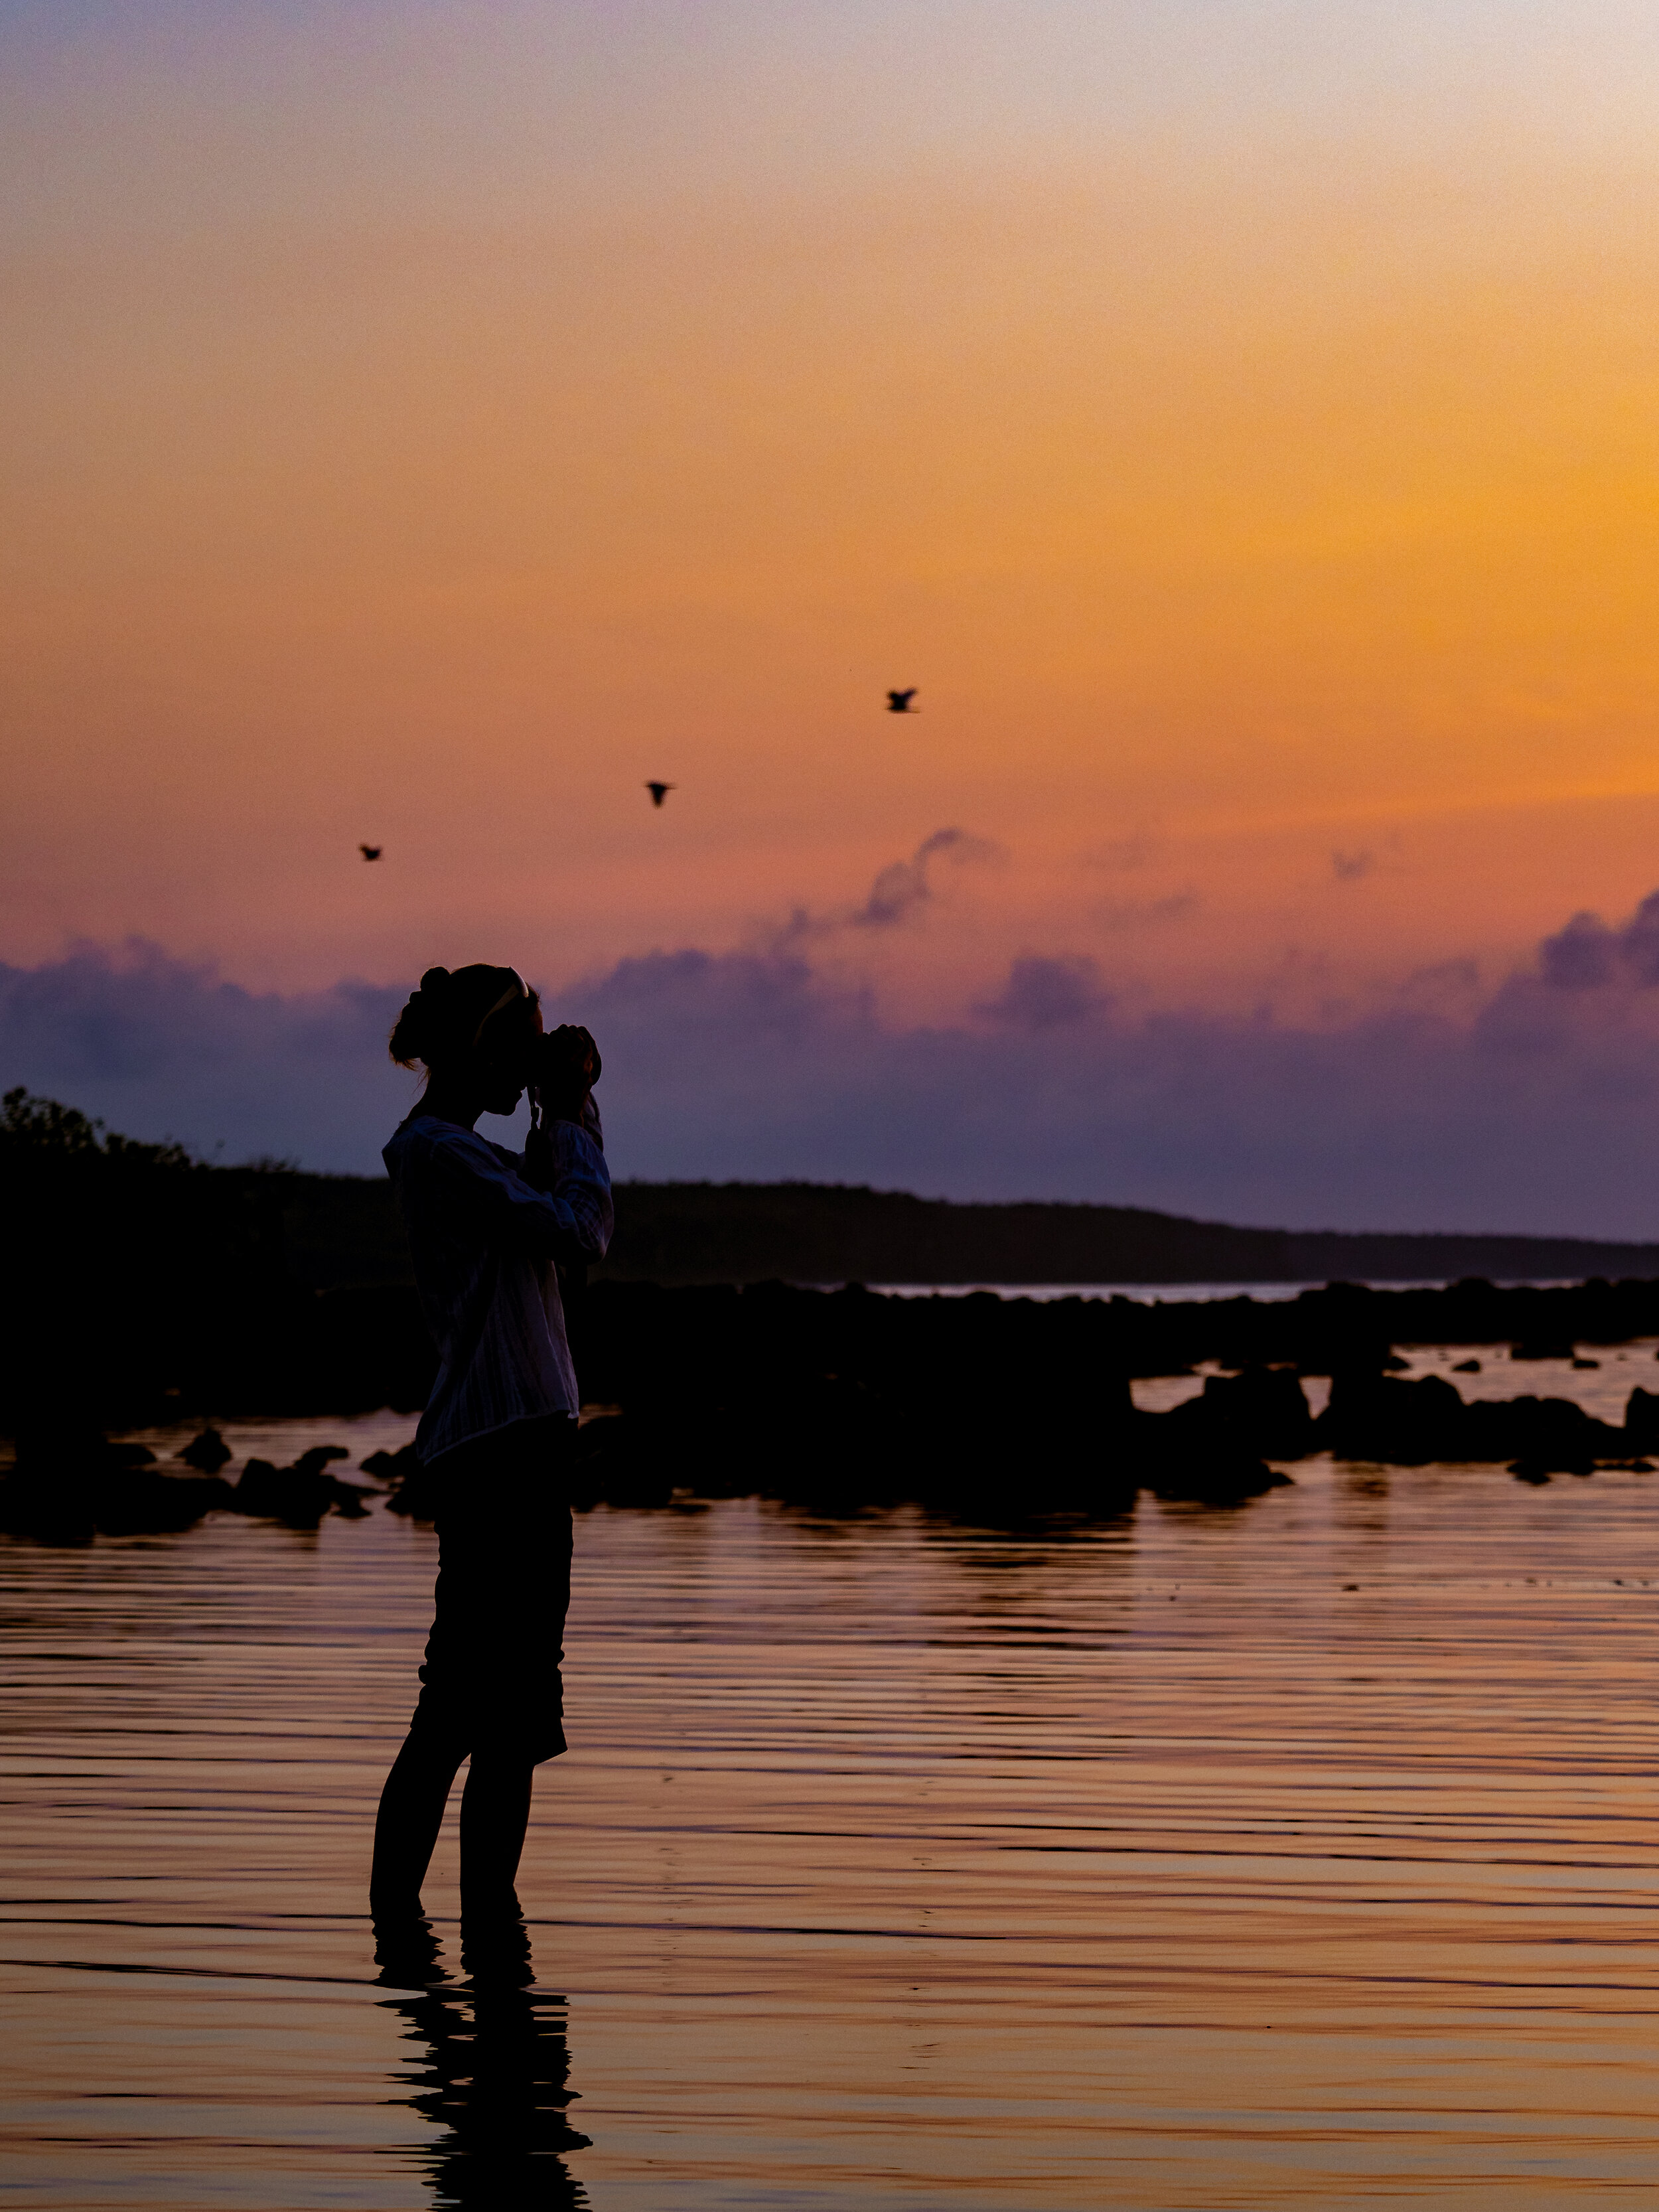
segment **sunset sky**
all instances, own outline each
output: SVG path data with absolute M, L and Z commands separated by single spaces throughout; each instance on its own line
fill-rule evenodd
M 406 985 L 431 960 L 511 959 L 556 990 L 657 951 L 797 959 L 892 1033 L 989 1021 L 1016 962 L 1047 961 L 1135 1018 L 1269 1018 L 1314 1036 L 1438 992 L 1471 1019 L 1577 909 L 1622 922 L 1659 878 L 1659 15 L 1635 5 L 1510 0 L 716 0 L 173 6 L 0 3 L 0 168 L 6 299 L 0 960 L 26 972 L 135 937 L 257 994 Z M 918 715 L 884 714 L 885 688 L 915 684 Z

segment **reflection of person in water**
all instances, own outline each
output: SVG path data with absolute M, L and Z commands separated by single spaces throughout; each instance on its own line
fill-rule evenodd
M 464 1759 L 471 1762 L 460 1810 L 462 1907 L 516 1911 L 515 1884 L 536 1765 L 564 1751 L 560 1667 L 569 1585 L 571 1524 L 564 1479 L 579 1405 L 556 1271 L 604 1256 L 612 1225 L 611 1189 L 591 1088 L 599 1073 L 599 1053 L 586 1030 L 562 1029 L 544 1036 L 538 999 L 513 969 L 429 969 L 398 1020 L 390 1047 L 398 1063 L 427 1068 L 424 1093 L 384 1152 L 404 1218 L 422 1304 L 441 1360 L 415 1445 L 434 1480 L 441 1551 L 434 1619 L 411 1726 L 382 1791 L 375 1835 L 370 1897 L 377 1915 L 416 1911 L 451 1786 Z M 529 1085 L 533 1123 L 522 1156 L 475 1133 L 481 1113 L 511 1114 Z
M 562 1998 L 532 1993 L 527 1940 L 521 1918 L 491 1917 L 483 1937 L 464 1925 L 462 1964 L 468 1983 L 459 1987 L 447 1981 L 428 1923 L 406 1917 L 378 1931 L 381 1983 L 410 1991 L 391 2003 L 423 2049 L 405 2101 L 441 2131 L 421 2158 L 437 2204 L 479 2212 L 534 2206 L 542 2212 L 578 2212 L 589 2200 L 564 2165 L 562 2154 L 586 2147 L 590 2139 L 570 2127 L 564 2114 L 574 2094 L 566 2087 L 570 2067 Z

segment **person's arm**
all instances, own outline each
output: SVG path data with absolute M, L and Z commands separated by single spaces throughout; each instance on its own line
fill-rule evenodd
M 602 1260 L 610 1240 L 613 1218 L 610 1180 L 603 1155 L 580 1127 L 562 1121 L 541 1134 L 533 1159 L 521 1163 L 480 1139 L 471 1143 L 436 1140 L 436 1166 L 447 1201 L 465 1210 L 491 1240 L 534 1257 L 570 1263 Z
M 587 1242 L 575 1256 L 592 1262 L 604 1258 L 613 1231 L 612 1196 L 597 1109 L 589 1093 L 579 1118 L 551 1118 L 528 1133 L 523 1162 L 523 1179 L 532 1187 L 563 1200 L 581 1223 Z

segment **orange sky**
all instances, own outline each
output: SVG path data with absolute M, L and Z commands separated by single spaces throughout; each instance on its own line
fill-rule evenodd
M 1000 863 L 935 870 L 936 897 L 900 928 L 822 930 L 819 951 L 910 1016 L 953 1010 L 1023 950 L 1089 954 L 1131 998 L 1351 1005 L 1418 967 L 1474 956 L 1493 974 L 1580 905 L 1622 912 L 1659 882 L 1659 269 L 1655 34 L 1634 8 L 1507 6 L 844 5 L 769 9 L 711 5 L 0 9 L 8 350 L 0 430 L 5 501 L 0 958 L 42 960 L 75 936 L 143 933 L 258 986 L 403 977 L 435 958 L 514 958 L 550 982 L 657 945 L 760 942 L 801 906 L 828 924 L 942 825 L 997 841 Z M 917 718 L 880 713 L 887 684 L 920 686 Z M 649 775 L 680 787 L 656 815 L 640 787 Z

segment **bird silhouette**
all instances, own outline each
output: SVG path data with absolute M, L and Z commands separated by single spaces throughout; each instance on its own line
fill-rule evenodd
M 366 843 L 359 845 L 359 849 L 365 861 L 372 862 L 380 860 L 383 848 L 380 846 L 371 846 Z
M 677 787 L 672 783 L 658 781 L 649 781 L 644 787 L 650 793 L 653 806 L 659 808 L 662 806 L 666 794 Z
M 904 690 L 889 690 L 886 694 L 887 711 L 893 714 L 904 714 L 920 711 L 912 707 L 911 702 L 916 696 L 917 686 Z

